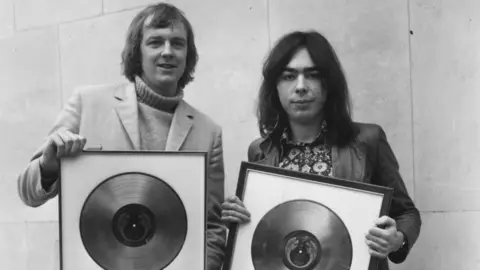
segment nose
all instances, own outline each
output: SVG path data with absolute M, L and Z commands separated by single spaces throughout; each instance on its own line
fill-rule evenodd
M 162 52 L 162 56 L 165 57 L 171 57 L 173 55 L 172 52 L 171 45 L 169 41 L 166 41 L 164 45 L 164 48 Z
M 304 94 L 307 90 L 307 89 L 304 76 L 303 74 L 300 74 L 297 79 L 297 81 L 295 87 L 295 92 L 298 94 Z

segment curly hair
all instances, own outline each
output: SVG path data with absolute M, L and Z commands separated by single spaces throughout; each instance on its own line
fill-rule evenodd
M 320 74 L 322 86 L 327 90 L 327 98 L 324 109 L 324 119 L 327 123 L 328 129 L 326 136 L 327 141 L 331 144 L 339 146 L 344 146 L 354 139 L 355 135 L 355 126 L 351 118 L 351 106 L 347 82 L 341 65 L 333 48 L 327 39 L 322 35 L 315 31 L 296 31 L 285 35 L 279 39 L 268 55 L 263 65 L 263 79 L 258 96 L 257 111 L 258 126 L 262 137 L 264 138 L 270 135 L 277 136 L 279 131 L 288 126 L 288 116 L 280 103 L 277 86 L 278 80 L 284 69 L 298 50 L 302 48 L 307 49 L 316 67 Z
M 181 10 L 170 4 L 163 3 L 153 5 L 149 5 L 135 16 L 130 25 L 127 32 L 125 45 L 121 55 L 123 74 L 129 81 L 134 82 L 136 75 L 141 75 L 143 71 L 141 61 L 141 52 L 140 47 L 143 36 L 143 30 L 145 22 L 148 17 L 149 21 L 148 27 L 159 28 L 163 28 L 168 27 L 177 23 L 182 23 L 187 31 L 187 52 L 186 65 L 184 73 L 179 80 L 178 85 L 179 89 L 183 89 L 189 82 L 193 81 L 195 68 L 199 58 L 194 39 L 194 33 L 191 24 L 186 18 Z

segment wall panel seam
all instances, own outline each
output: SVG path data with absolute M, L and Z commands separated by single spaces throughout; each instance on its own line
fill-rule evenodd
M 268 42 L 268 46 L 269 50 L 270 50 L 272 46 L 271 41 L 271 24 L 270 19 L 271 21 L 270 14 L 270 0 L 265 0 L 266 2 L 266 14 L 267 28 Z
M 63 76 L 62 63 L 62 58 L 61 41 L 60 28 L 60 24 L 57 24 L 56 28 L 57 46 L 57 58 L 58 63 L 59 77 L 60 97 L 60 109 L 62 109 L 64 105 L 64 100 L 63 102 L 64 96 Z
M 411 31 L 411 15 L 410 0 L 407 0 L 407 11 L 408 27 L 407 31 L 408 39 L 409 73 L 410 100 L 411 110 L 411 129 L 412 151 L 412 182 L 413 180 L 412 196 L 415 201 L 416 195 L 416 171 L 415 140 L 414 107 L 414 95 L 412 75 L 412 43 L 411 39 L 412 35 L 410 31 Z

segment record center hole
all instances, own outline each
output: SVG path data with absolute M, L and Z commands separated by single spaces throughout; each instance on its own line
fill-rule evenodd
M 303 266 L 307 264 L 310 259 L 310 254 L 309 256 L 308 251 L 304 243 L 302 241 L 299 245 L 290 252 L 290 259 L 293 263 L 294 265 Z
M 124 206 L 117 211 L 112 221 L 113 232 L 118 241 L 125 245 L 132 247 L 138 247 L 147 244 L 153 236 L 155 229 L 155 221 L 153 213 L 145 206 L 138 204 L 130 204 Z
M 297 270 L 311 270 L 316 266 L 320 259 L 322 251 L 320 243 L 316 237 L 312 234 L 306 231 L 298 230 L 299 231 L 294 231 L 287 235 L 284 239 L 284 252 L 283 261 L 288 269 Z

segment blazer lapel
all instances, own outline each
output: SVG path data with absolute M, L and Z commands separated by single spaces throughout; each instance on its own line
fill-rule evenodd
M 343 178 L 344 176 L 344 171 L 339 160 L 339 150 L 337 146 L 332 146 L 331 152 L 332 158 L 332 174 L 334 177 Z
M 193 112 L 191 108 L 185 101 L 181 100 L 178 105 L 173 116 L 173 117 L 166 144 L 166 151 L 178 151 L 182 145 L 186 138 L 193 124 Z
M 134 85 L 130 83 L 123 87 L 119 87 L 115 93 L 115 97 L 118 101 L 116 105 L 115 109 L 120 120 L 122 124 L 132 143 L 133 149 L 138 150 L 140 149 L 140 141 L 138 121 L 138 106 L 136 94 L 135 90 Z
M 260 148 L 263 153 L 263 158 L 256 161 L 255 162 L 260 164 L 265 165 L 276 167 L 279 165 L 279 153 L 280 155 L 278 148 L 273 146 L 270 141 L 266 140 L 265 140 L 260 144 Z
M 278 167 L 279 161 L 278 162 L 278 157 L 275 155 L 266 155 L 264 158 L 257 161 L 256 162 L 256 163 L 264 165 L 272 166 L 274 167 Z
M 366 161 L 365 159 L 356 147 L 353 144 L 352 146 L 340 148 L 336 147 L 337 146 L 332 147 L 332 162 L 333 176 L 339 178 L 356 181 L 363 181 L 364 174 L 365 170 Z

